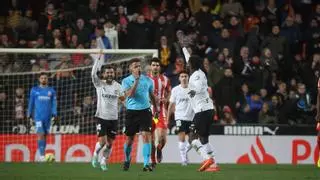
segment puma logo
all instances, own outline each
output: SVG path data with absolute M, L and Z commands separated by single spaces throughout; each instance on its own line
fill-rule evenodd
M 263 131 L 272 135 L 276 135 L 277 130 L 278 132 L 279 127 L 277 127 L 273 130 L 268 127 L 264 127 Z

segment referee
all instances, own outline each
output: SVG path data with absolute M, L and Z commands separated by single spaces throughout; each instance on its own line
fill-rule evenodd
M 125 104 L 127 109 L 126 114 L 125 129 L 125 133 L 127 137 L 125 142 L 124 147 L 125 160 L 123 166 L 123 170 L 126 171 L 128 170 L 130 166 L 132 146 L 135 134 L 141 132 L 143 139 L 143 154 L 144 162 L 143 171 L 153 171 L 149 164 L 149 162 L 151 151 L 151 135 L 152 119 L 152 115 L 150 107 L 150 99 L 154 106 L 156 106 L 155 99 L 153 92 L 154 89 L 152 80 L 148 77 L 141 74 L 141 63 L 139 58 L 133 58 L 129 63 L 129 68 L 132 74 L 122 80 L 122 90 L 124 91 L 126 98 Z

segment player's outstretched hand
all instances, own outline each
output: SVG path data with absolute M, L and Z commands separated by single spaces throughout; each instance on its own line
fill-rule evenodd
M 196 92 L 193 90 L 192 90 L 188 93 L 191 98 L 193 98 L 195 96 Z
M 51 121 L 51 125 L 57 125 L 58 123 L 58 117 L 56 116 L 52 116 Z
M 29 125 L 30 127 L 35 126 L 35 121 L 30 117 L 28 117 Z

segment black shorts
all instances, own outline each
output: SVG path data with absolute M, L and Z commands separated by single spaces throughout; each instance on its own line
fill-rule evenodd
M 141 131 L 151 132 L 152 124 L 152 114 L 150 109 L 146 109 L 142 110 L 128 110 L 126 111 L 125 130 L 125 134 L 128 136 L 132 136 Z
M 176 125 L 177 131 L 178 133 L 182 132 L 186 132 L 184 133 L 188 134 L 190 133 L 190 128 L 193 123 L 192 121 L 176 120 Z
M 209 136 L 210 132 L 211 125 L 213 124 L 214 110 L 206 110 L 208 111 L 203 111 L 195 114 L 194 119 L 195 130 L 196 134 L 200 136 L 205 137 Z
M 98 137 L 101 137 L 107 135 L 107 137 L 114 139 L 117 133 L 118 120 L 106 120 L 96 117 L 97 122 L 97 126 L 96 127 Z

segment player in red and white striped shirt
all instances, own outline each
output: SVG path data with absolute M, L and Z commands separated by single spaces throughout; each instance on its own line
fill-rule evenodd
M 317 143 L 319 150 L 320 148 L 320 78 L 319 78 L 317 86 L 318 87 L 317 102 L 317 113 L 316 118 L 317 124 L 316 128 L 318 132 L 317 137 Z M 317 165 L 320 169 L 320 156 L 317 162 Z
M 149 77 L 153 80 L 154 86 L 154 94 L 156 98 L 156 101 L 158 109 L 153 108 L 152 106 L 153 118 L 153 124 L 152 128 L 153 136 L 151 156 L 152 165 L 155 166 L 156 162 L 155 154 L 157 154 L 157 161 L 159 164 L 162 160 L 162 150 L 166 142 L 167 128 L 167 124 L 166 119 L 168 100 L 170 96 L 171 86 L 168 78 L 162 74 L 160 74 L 161 69 L 160 64 L 160 60 L 157 58 L 153 58 L 150 62 L 151 71 L 149 75 Z

